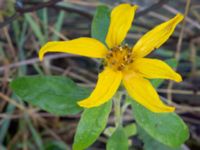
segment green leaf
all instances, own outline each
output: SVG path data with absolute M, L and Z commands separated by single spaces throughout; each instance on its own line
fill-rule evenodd
M 95 107 L 90 109 L 86 109 L 83 113 L 82 115 L 79 123 L 77 129 L 75 136 L 73 147 L 73 150 L 81 150 L 85 149 L 95 142 L 96 140 L 99 136 L 106 126 L 109 114 L 110 114 L 112 106 L 112 101 L 110 101 L 105 104 L 98 107 Z
M 49 140 L 45 142 L 45 150 L 69 150 L 70 148 L 63 142 L 61 141 Z
M 160 49 L 157 49 L 154 53 L 155 55 L 159 55 L 161 57 L 173 57 L 174 53 L 172 50 L 168 49 L 158 48 Z
M 5 139 L 11 124 L 11 121 L 13 121 L 9 118 L 5 118 L 1 120 L 1 124 L 0 137 L 0 144 L 1 142 L 2 144 Z M 8 115 L 12 115 L 13 114 L 15 110 L 15 106 L 10 103 L 6 106 L 5 113 Z
M 116 128 L 117 127 L 108 127 L 104 130 L 104 134 L 109 137 L 115 132 Z
M 137 132 L 137 128 L 135 123 L 132 123 L 128 125 L 123 128 L 125 133 L 127 136 L 128 137 L 130 137 L 136 134 Z
M 127 137 L 130 137 L 137 134 L 137 130 L 136 125 L 135 123 L 132 123 L 128 125 L 123 128 L 124 131 Z M 117 127 L 109 127 L 104 130 L 104 134 L 109 137 L 115 132 L 116 128 Z
M 177 67 L 178 62 L 177 61 L 176 59 L 172 58 L 173 59 L 169 59 L 165 60 L 166 63 L 173 68 Z M 154 87 L 157 88 L 162 84 L 164 80 L 162 79 L 152 79 L 151 82 Z
M 25 18 L 29 24 L 31 28 L 33 31 L 33 32 L 38 39 L 41 46 L 42 45 L 45 43 L 45 39 L 40 27 L 36 22 L 37 21 L 34 21 L 33 17 L 29 14 L 25 14 L 25 16 L 24 14 Z
M 84 88 L 79 87 L 70 79 L 65 77 L 51 76 L 28 76 L 26 77 L 21 77 L 11 82 L 11 87 L 14 92 L 22 99 L 42 109 L 54 114 L 58 115 L 62 115 L 75 114 L 81 111 L 83 109 L 77 105 L 77 101 L 81 100 L 85 98 L 89 95 L 89 90 Z
M 178 63 L 176 59 L 174 58 L 170 58 L 172 59 L 166 59 L 165 61 L 167 64 L 173 68 L 177 67 Z
M 66 13 L 64 11 L 60 11 L 60 12 L 54 25 L 55 27 L 54 26 L 55 31 L 59 33 L 60 31 L 61 33 L 62 26 L 65 19 L 65 17 Z M 53 34 L 52 36 L 52 40 L 54 41 L 58 41 L 59 40 L 59 36 L 57 34 Z
M 29 128 L 34 141 L 35 141 L 36 145 L 37 145 L 38 149 L 43 150 L 44 150 L 43 141 L 41 136 L 39 132 L 36 130 L 31 121 L 29 118 L 24 119 L 26 120 L 26 124 L 27 123 Z
M 122 127 L 118 127 L 109 139 L 106 146 L 106 150 L 128 150 L 128 138 L 123 128 Z
M 143 148 L 145 150 L 181 150 L 181 147 L 177 148 L 172 148 L 161 143 L 156 140 L 146 133 L 141 127 L 137 126 L 138 127 L 138 131 L 139 137 L 143 142 L 144 143 Z
M 132 104 L 133 112 L 134 115 L 137 123 L 150 135 L 157 140 L 162 143 L 172 147 L 177 147 L 184 143 L 188 138 L 189 137 L 189 133 L 188 128 L 186 125 L 178 115 L 174 113 L 154 113 L 150 111 L 135 101 L 131 100 L 130 100 Z
M 95 38 L 105 44 L 105 41 L 109 26 L 110 22 L 110 10 L 107 6 L 103 5 L 98 7 L 97 8 L 97 9 L 93 19 L 92 24 L 91 33 L 93 38 Z

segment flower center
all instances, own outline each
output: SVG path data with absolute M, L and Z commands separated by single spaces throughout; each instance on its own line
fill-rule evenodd
M 121 71 L 125 69 L 127 66 L 133 62 L 132 51 L 132 49 L 127 45 L 123 45 L 125 46 L 121 46 L 113 47 L 107 54 L 105 60 L 105 66 L 107 66 L 117 71 Z

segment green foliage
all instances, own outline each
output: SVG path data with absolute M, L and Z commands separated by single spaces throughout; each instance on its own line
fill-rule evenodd
M 105 44 L 105 41 L 109 26 L 110 20 L 110 10 L 107 6 L 103 5 L 98 7 L 94 16 L 92 23 L 91 33 L 93 38 L 95 38 Z
M 137 123 L 150 135 L 157 140 L 162 143 L 172 147 L 177 147 L 184 143 L 187 139 L 188 139 L 189 135 L 188 129 L 186 125 L 179 116 L 174 113 L 154 113 L 150 111 L 135 101 L 131 100 L 130 100 L 132 104 L 133 112 L 135 118 Z
M 81 117 L 81 119 L 78 125 L 75 137 L 73 146 L 73 150 L 82 150 L 88 147 L 96 141 L 96 140 L 104 129 L 107 123 L 108 117 L 110 113 L 112 106 L 112 101 L 110 101 L 98 107 L 95 107 L 90 109 L 86 109 L 83 113 Z
M 41 135 L 40 135 L 38 131 L 37 133 L 37 131 L 33 125 L 30 119 L 27 117 L 25 120 L 32 135 L 32 137 L 34 141 L 37 146 L 38 149 L 43 150 L 44 150 L 43 141 Z
M 130 137 L 136 134 L 137 132 L 137 128 L 135 123 L 131 123 L 133 124 L 129 124 L 127 125 L 123 128 L 125 133 L 127 136 L 128 137 Z
M 5 119 L 1 119 L 2 125 L 1 123 L 0 138 L 0 143 L 4 143 L 3 142 L 6 137 L 6 135 L 9 129 L 10 123 L 11 125 L 11 120 L 8 118 L 3 118 Z M 15 106 L 11 104 L 7 104 L 9 105 L 7 106 L 5 111 L 7 115 L 12 115 L 14 113 L 15 107 Z
M 142 128 L 138 126 L 138 131 L 139 137 L 143 142 L 144 144 L 143 149 L 146 150 L 181 150 L 180 146 L 179 148 L 172 148 L 161 143 L 156 140 L 146 133 Z
M 15 13 L 15 1 L 13 0 L 4 0 L 6 1 L 1 1 L 0 6 L 1 10 L 0 8 L 0 17 L 11 16 Z
M 59 33 L 60 32 L 61 32 L 62 27 L 64 20 L 65 16 L 65 12 L 63 11 L 61 11 L 58 16 L 58 17 L 54 26 L 55 26 L 55 31 Z M 59 36 L 57 34 L 53 34 L 55 35 L 52 35 L 52 40 L 55 41 L 59 40 Z
M 173 58 L 174 52 L 173 50 L 165 49 L 161 47 L 161 48 L 158 49 L 153 53 L 162 57 L 166 57 L 164 58 L 168 57 L 171 58 L 172 56 Z
M 106 148 L 108 150 L 128 150 L 128 138 L 123 128 L 122 127 L 118 127 L 108 140 Z
M 25 18 L 29 24 L 31 28 L 33 31 L 33 32 L 38 39 L 38 40 L 40 44 L 41 45 L 45 44 L 45 39 L 40 27 L 34 20 L 32 16 L 29 14 L 25 14 L 25 16 L 24 14 Z
M 83 109 L 77 105 L 77 101 L 81 100 L 87 97 L 88 96 L 90 91 L 84 88 L 79 87 L 70 79 L 65 77 L 51 76 L 30 76 L 28 77 L 21 77 L 11 82 L 11 87 L 12 89 L 21 99 L 47 111 L 54 114 L 59 115 L 75 114 L 80 112 Z
M 104 131 L 104 134 L 109 137 L 115 132 L 116 128 L 117 127 L 112 126 L 111 127 L 107 127 Z
M 66 144 L 61 141 L 47 140 L 49 141 L 46 141 L 44 145 L 45 145 L 45 150 L 69 150 L 69 148 Z
M 137 132 L 137 128 L 135 123 L 131 123 L 133 124 L 129 124 L 123 128 L 124 131 L 127 137 L 130 137 L 136 134 Z M 105 129 L 104 134 L 108 136 L 109 137 L 115 132 L 116 128 L 117 127 L 109 127 Z

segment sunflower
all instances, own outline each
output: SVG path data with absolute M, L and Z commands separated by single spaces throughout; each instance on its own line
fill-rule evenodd
M 146 56 L 154 50 L 160 47 L 170 36 L 179 22 L 183 20 L 183 15 L 178 14 L 173 18 L 157 26 L 148 32 L 138 40 L 134 46 L 130 47 L 126 44 L 121 44 L 125 38 L 127 33 L 131 27 L 132 22 L 134 18 L 135 12 L 138 7 L 137 5 L 124 4 L 120 4 L 112 10 L 110 18 L 110 23 L 106 39 L 106 45 L 93 38 L 83 37 L 67 41 L 55 41 L 46 43 L 39 51 L 39 57 L 41 61 L 45 53 L 50 52 L 61 52 L 75 54 L 93 58 L 101 58 L 104 62 L 104 70 L 99 74 L 97 84 L 95 88 L 89 97 L 78 102 L 79 105 L 86 108 L 96 107 L 103 104 L 111 99 L 117 91 L 120 85 L 123 84 L 129 95 L 136 101 L 153 112 L 172 112 L 175 108 L 164 104 L 160 99 L 156 91 L 153 87 L 148 79 L 160 78 L 163 79 L 169 79 L 178 82 L 182 81 L 181 76 L 172 69 L 164 62 L 158 59 L 144 58 Z

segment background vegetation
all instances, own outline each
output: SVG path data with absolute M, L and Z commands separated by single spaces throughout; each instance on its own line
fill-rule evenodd
M 141 6 L 138 10 L 130 32 L 129 31 L 127 42 L 131 44 L 136 42 L 143 34 L 156 25 L 172 17 L 178 12 L 180 12 L 186 15 L 185 21 L 178 26 L 170 40 L 159 49 L 154 52 L 151 56 L 160 58 L 164 60 L 174 58 L 178 61 L 177 70 L 183 77 L 184 81 L 178 84 L 170 81 L 165 81 L 158 89 L 159 94 L 166 99 L 173 99 L 172 104 L 177 107 L 176 111 L 188 125 L 190 130 L 190 137 L 182 149 L 186 150 L 189 149 L 193 150 L 200 149 L 200 74 L 199 70 L 200 66 L 200 0 L 181 0 L 177 1 L 173 0 L 120 0 L 116 1 L 108 0 L 51 0 L 47 1 L 31 0 L 1 0 L 0 3 L 0 149 L 12 149 L 16 150 L 21 149 L 25 150 L 46 149 L 64 149 L 71 147 L 76 128 L 80 115 L 70 115 L 59 117 L 46 112 L 24 102 L 13 93 L 9 85 L 10 81 L 18 77 L 28 75 L 52 75 L 67 76 L 71 78 L 79 85 L 89 87 L 94 87 L 97 79 L 97 75 L 100 70 L 98 61 L 74 55 L 62 54 L 47 55 L 44 62 L 39 62 L 37 53 L 41 46 L 48 41 L 55 40 L 67 40 L 84 36 L 89 37 L 91 32 L 91 26 L 92 20 L 96 7 L 102 4 L 112 7 L 122 2 L 129 2 Z M 141 140 L 145 135 L 142 137 L 134 136 L 130 139 L 134 146 L 132 149 L 157 149 L 162 150 L 155 143 L 150 147 L 145 147 Z M 96 143 L 90 149 L 105 149 L 106 136 L 103 133 Z M 125 109 L 124 124 L 134 122 L 129 108 Z M 111 113 L 108 124 L 113 125 L 115 121 Z

